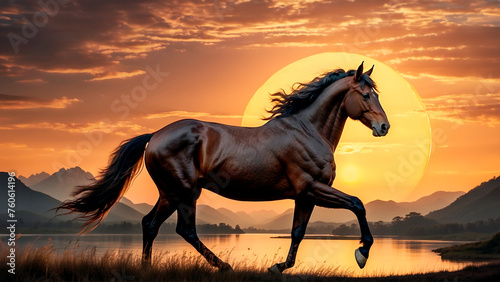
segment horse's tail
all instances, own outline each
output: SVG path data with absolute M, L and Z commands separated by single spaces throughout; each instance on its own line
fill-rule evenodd
M 96 181 L 92 184 L 85 186 L 78 186 L 73 193 L 76 199 L 64 201 L 56 210 L 63 209 L 70 210 L 65 214 L 70 214 L 76 212 L 83 213 L 77 217 L 86 221 L 81 232 L 86 233 L 94 229 L 106 216 L 112 206 L 123 196 L 131 181 L 142 165 L 142 159 L 146 145 L 154 134 L 145 134 L 123 141 L 120 145 L 112 154 L 107 168 L 101 171 Z M 89 230 L 86 229 L 93 225 Z

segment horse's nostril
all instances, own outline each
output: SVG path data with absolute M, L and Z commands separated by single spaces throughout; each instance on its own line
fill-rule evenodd
M 384 132 L 387 132 L 388 128 L 386 124 L 384 122 L 381 126 L 381 130 Z

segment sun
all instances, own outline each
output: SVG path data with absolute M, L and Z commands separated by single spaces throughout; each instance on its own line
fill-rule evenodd
M 359 181 L 360 179 L 360 172 L 357 166 L 352 164 L 345 164 L 347 165 L 338 168 L 337 173 L 338 177 L 343 178 L 345 183 L 353 184 Z
M 256 92 L 247 105 L 242 122 L 242 126 L 259 126 L 265 123 L 261 118 L 268 115 L 266 110 L 272 107 L 269 94 L 284 88 L 289 94 L 291 85 L 298 82 L 308 82 L 320 74 L 340 68 L 345 70 L 356 69 L 363 60 L 365 68 L 375 66 L 371 76 L 376 83 L 380 93 L 380 101 L 391 123 L 391 128 L 387 137 L 377 138 L 372 136 L 371 131 L 358 121 L 348 120 L 338 147 L 335 153 L 336 170 L 337 176 L 332 186 L 343 191 L 357 196 L 366 202 L 377 199 L 390 200 L 404 200 L 420 181 L 430 156 L 431 134 L 429 119 L 418 94 L 408 81 L 397 72 L 385 64 L 374 59 L 358 54 L 340 52 L 338 53 L 323 53 L 304 58 L 286 66 L 270 77 Z

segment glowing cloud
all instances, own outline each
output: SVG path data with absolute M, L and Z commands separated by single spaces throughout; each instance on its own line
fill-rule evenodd
M 37 98 L 31 97 L 10 95 L 4 94 L 0 94 L 0 109 L 12 110 L 27 109 L 45 108 L 58 109 L 62 109 L 66 108 L 72 104 L 79 102 L 82 100 L 75 98 L 60 97 L 62 98 L 51 99 Z

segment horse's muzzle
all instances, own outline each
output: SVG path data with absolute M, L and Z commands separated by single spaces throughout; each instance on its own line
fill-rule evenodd
M 377 137 L 381 137 L 387 135 L 390 125 L 384 122 L 383 122 L 379 124 L 373 124 L 372 127 L 373 132 L 373 136 Z

